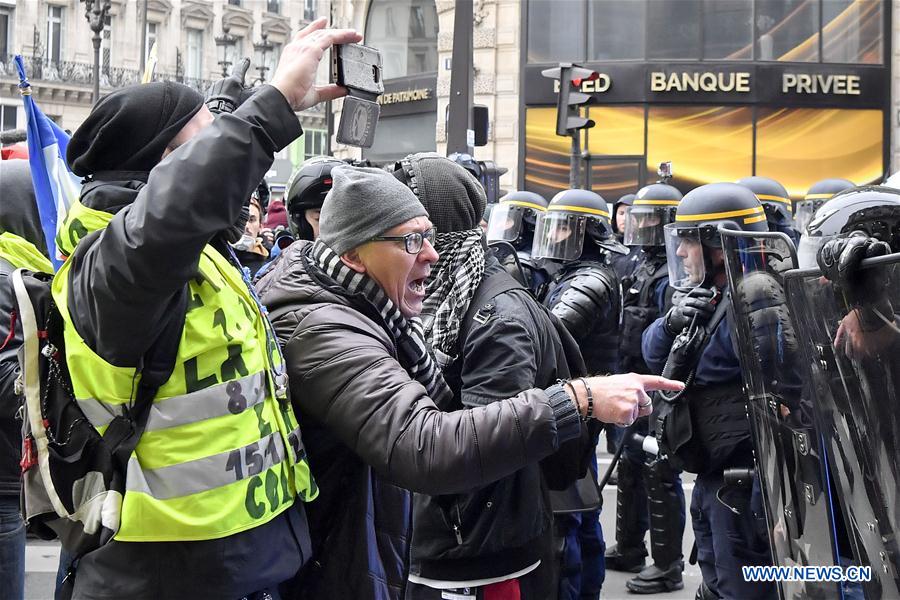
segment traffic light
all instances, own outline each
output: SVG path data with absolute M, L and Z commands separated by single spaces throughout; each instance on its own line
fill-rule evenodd
M 594 121 L 580 116 L 580 107 L 589 105 L 595 102 L 594 96 L 579 92 L 582 81 L 592 81 L 598 78 L 599 73 L 572 63 L 560 63 L 559 67 L 550 68 L 542 71 L 543 76 L 552 79 L 559 80 L 559 92 L 557 106 L 557 123 L 556 134 L 562 136 L 569 136 L 581 129 L 591 128 L 595 125 Z

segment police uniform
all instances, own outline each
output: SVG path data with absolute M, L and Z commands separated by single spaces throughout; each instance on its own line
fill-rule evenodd
M 702 454 L 691 502 L 691 514 L 697 548 L 697 556 L 705 584 L 721 598 L 736 599 L 770 598 L 777 594 L 772 584 L 745 582 L 740 567 L 771 564 L 762 500 L 756 480 L 751 488 L 725 487 L 723 474 L 728 469 L 753 469 L 753 449 L 742 386 L 740 360 L 735 352 L 728 322 L 724 318 L 711 333 L 697 361 L 693 380 L 679 401 L 689 406 L 693 440 Z M 705 285 L 716 288 L 718 301 L 728 301 L 721 293 L 725 285 L 724 267 L 715 265 L 711 257 L 714 249 L 719 245 L 717 227 L 723 223 L 734 228 L 766 231 L 765 211 L 754 195 L 745 188 L 734 184 L 711 184 L 696 189 L 685 197 L 678 209 L 675 222 L 666 226 L 667 244 L 670 235 L 702 241 L 704 270 L 701 281 L 690 281 L 691 286 Z M 653 323 L 643 334 L 643 357 L 654 372 L 663 372 L 676 336 L 667 329 L 666 320 L 673 309 Z M 673 266 L 677 255 L 673 250 L 669 255 L 671 285 L 682 288 L 687 285 Z

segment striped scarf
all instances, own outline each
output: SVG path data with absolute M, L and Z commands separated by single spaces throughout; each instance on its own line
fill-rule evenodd
M 426 283 L 426 296 L 423 306 L 423 327 L 426 338 L 430 341 L 436 361 L 443 371 L 455 361 L 459 352 L 457 341 L 462 320 L 466 314 L 475 292 L 482 281 L 485 265 L 485 253 L 482 244 L 483 231 L 480 227 L 472 230 L 437 234 L 435 248 L 440 256 Z
M 324 274 L 340 287 L 354 295 L 363 297 L 378 313 L 384 325 L 396 341 L 398 359 L 409 375 L 423 385 L 434 403 L 440 408 L 447 408 L 453 400 L 453 394 L 428 352 L 420 322 L 417 318 L 406 319 L 392 301 L 373 279 L 346 266 L 328 246 L 319 240 L 312 245 L 311 258 Z

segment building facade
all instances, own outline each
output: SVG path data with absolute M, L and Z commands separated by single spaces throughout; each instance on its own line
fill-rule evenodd
M 541 76 L 541 71 L 564 62 L 575 62 L 599 71 L 600 77 L 581 86 L 596 101 L 586 112 L 597 125 L 583 134 L 582 183 L 612 200 L 654 179 L 658 163 L 669 160 L 674 164 L 675 184 L 685 191 L 707 182 L 735 180 L 753 174 L 778 178 L 796 198 L 822 177 L 845 177 L 857 183 L 874 182 L 900 166 L 897 146 L 900 123 L 900 2 L 885 0 L 568 0 L 474 0 L 474 102 L 490 107 L 489 145 L 475 150 L 478 159 L 492 159 L 510 171 L 500 180 L 505 188 L 529 189 L 549 196 L 568 185 L 570 138 L 555 136 L 556 96 L 554 81 Z M 334 147 L 337 154 L 388 162 L 410 151 L 444 150 L 455 2 L 438 0 L 336 0 L 333 12 L 339 24 L 359 28 L 368 42 L 384 51 L 386 95 L 373 150 Z M 434 118 L 434 139 L 427 135 Z M 437 15 L 437 32 L 430 24 Z
M 586 110 L 597 125 L 583 134 L 582 182 L 611 200 L 654 179 L 657 163 L 671 159 L 681 191 L 712 181 L 733 180 L 752 174 L 777 178 L 797 197 L 819 178 L 845 177 L 857 183 L 877 181 L 900 166 L 900 0 L 474 0 L 474 101 L 489 109 L 490 126 L 487 145 L 476 149 L 476 159 L 493 160 L 508 171 L 501 180 L 502 187 L 528 189 L 550 196 L 568 184 L 570 139 L 554 135 L 556 89 L 540 72 L 561 62 L 575 62 L 596 70 L 600 77 L 581 86 L 597 102 Z M 140 79 L 141 58 L 156 40 L 158 52 L 157 78 L 175 79 L 202 89 L 241 54 L 255 57 L 254 79 L 266 79 L 291 33 L 319 15 L 330 16 L 336 26 L 353 27 L 383 53 L 385 91 L 374 146 L 364 150 L 337 145 L 331 136 L 341 113 L 341 100 L 332 103 L 330 116 L 322 107 L 300 114 L 306 134 L 280 156 L 271 176 L 277 180 L 307 157 L 331 150 L 336 156 L 364 158 L 383 165 L 416 151 L 445 152 L 455 4 L 453 0 L 114 0 L 101 48 L 101 93 Z M 0 0 L 0 124 L 5 129 L 25 124 L 10 55 L 23 53 L 40 107 L 66 128 L 74 129 L 89 112 L 93 51 L 83 3 L 75 0 Z M 320 80 L 327 81 L 328 65 L 323 65 Z
M 247 75 L 248 82 L 263 82 L 272 77 L 281 49 L 293 34 L 319 15 L 329 15 L 331 0 L 110 0 L 111 9 L 101 36 L 100 65 L 100 95 L 119 87 L 140 82 L 145 61 L 155 42 L 157 59 L 154 79 L 180 81 L 204 93 L 211 82 L 223 75 L 241 56 L 249 56 L 253 63 Z M 42 110 L 64 128 L 74 130 L 89 113 L 92 103 L 93 34 L 85 17 L 85 4 L 77 0 L 0 0 L 0 125 L 4 130 L 25 127 L 25 117 L 17 87 L 18 79 L 12 56 L 22 54 L 34 96 Z M 285 183 L 292 167 L 312 155 L 325 153 L 327 146 L 326 112 L 322 106 L 298 114 L 306 134 L 279 155 L 268 178 L 277 185 Z M 327 66 L 322 69 L 319 77 L 324 84 L 328 76 Z

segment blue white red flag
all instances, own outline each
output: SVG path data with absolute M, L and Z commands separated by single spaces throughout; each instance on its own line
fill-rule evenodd
M 70 136 L 51 120 L 44 115 L 31 96 L 31 86 L 27 79 L 23 60 L 20 55 L 15 55 L 15 61 L 20 81 L 19 88 L 23 98 L 27 121 L 27 141 L 31 174 L 38 208 L 47 247 L 54 270 L 58 270 L 62 263 L 62 258 L 59 254 L 55 243 L 57 231 L 64 221 L 69 206 L 79 198 L 81 187 L 80 179 L 70 171 L 65 159 L 66 151 Z

